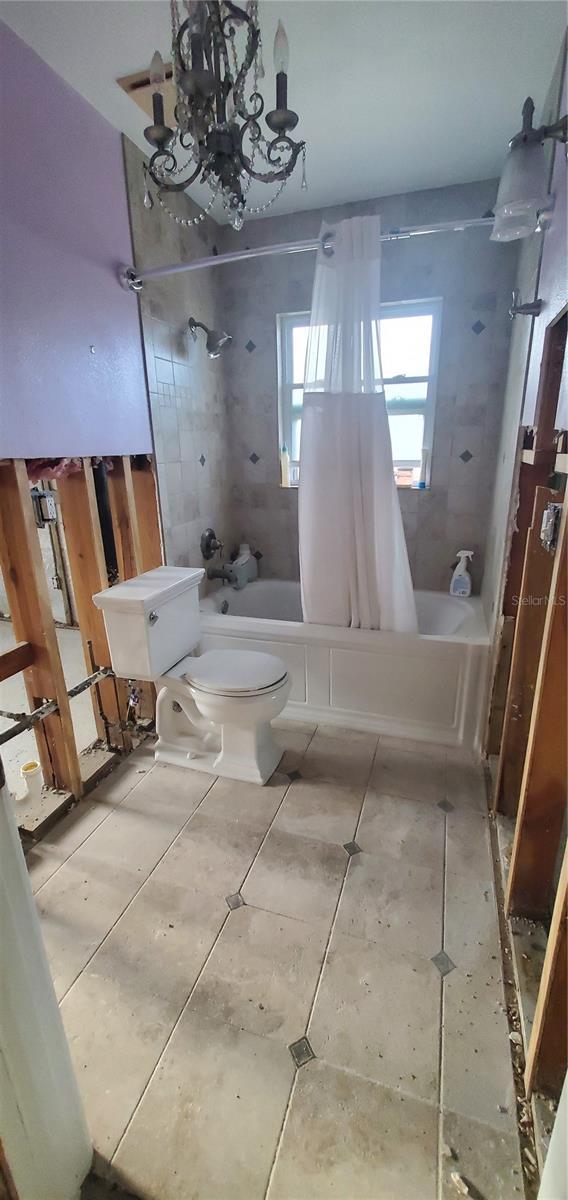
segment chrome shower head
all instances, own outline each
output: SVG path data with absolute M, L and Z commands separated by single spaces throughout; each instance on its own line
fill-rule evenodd
M 188 328 L 194 340 L 197 341 L 197 328 L 203 329 L 206 334 L 206 343 L 205 345 L 208 356 L 212 359 L 217 359 L 220 355 L 221 349 L 227 344 L 232 341 L 232 335 L 222 331 L 212 330 L 203 323 L 191 317 L 188 322 Z

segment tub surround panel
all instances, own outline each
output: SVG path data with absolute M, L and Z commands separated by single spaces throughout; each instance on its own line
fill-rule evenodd
M 418 593 L 418 607 L 424 609 L 435 633 L 415 636 L 385 632 L 348 629 L 247 616 L 221 615 L 215 608 L 217 597 L 211 595 L 202 606 L 201 650 L 250 648 L 283 657 L 292 679 L 292 689 L 285 713 L 289 718 L 376 732 L 422 742 L 458 747 L 470 752 L 479 753 L 487 673 L 488 646 L 480 599 L 468 602 L 463 625 L 456 629 L 451 599 L 446 596 L 428 595 L 424 606 Z M 258 588 L 266 590 L 290 585 L 272 583 L 248 585 L 247 595 Z M 266 612 L 271 607 L 267 597 Z

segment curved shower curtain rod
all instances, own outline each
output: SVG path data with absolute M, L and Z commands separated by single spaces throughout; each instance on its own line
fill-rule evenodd
M 148 279 L 166 276 L 263 257 L 311 252 L 317 252 L 321 247 L 325 253 L 333 254 L 332 244 L 333 234 L 329 233 L 322 238 L 243 249 L 188 262 L 139 270 L 131 266 L 121 265 L 118 270 L 118 279 L 123 288 L 136 292 L 141 291 L 144 283 Z M 437 233 L 462 232 L 468 229 L 481 228 L 491 228 L 494 223 L 494 216 L 434 224 L 392 228 L 380 236 L 380 242 L 388 242 Z

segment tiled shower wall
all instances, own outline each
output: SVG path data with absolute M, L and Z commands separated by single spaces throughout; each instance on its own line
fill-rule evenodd
M 215 328 L 223 318 L 218 311 L 214 276 L 211 270 L 148 281 L 141 294 L 141 312 L 166 557 L 168 563 L 175 565 L 201 565 L 200 534 L 209 525 L 226 537 L 229 523 L 231 457 L 225 408 L 225 388 L 222 360 L 209 360 L 204 350 L 202 330 L 195 343 L 186 330 L 190 315 Z M 156 205 L 149 211 L 143 205 L 143 154 L 130 142 L 124 138 L 125 159 L 135 264 L 148 267 L 190 260 L 212 254 L 221 230 L 209 217 L 199 226 L 187 228 L 176 224 Z M 185 197 L 173 198 L 171 206 L 183 218 L 195 216 L 200 209 Z
M 398 489 L 415 587 L 447 590 L 451 565 L 459 548 L 474 549 L 473 584 L 480 589 L 490 503 L 496 468 L 510 332 L 508 313 L 518 251 L 516 245 L 491 244 L 486 230 L 430 236 L 383 245 L 382 294 L 384 301 L 443 297 L 443 313 L 431 487 L 425 491 Z M 276 332 L 277 313 L 310 310 L 314 254 L 262 259 L 218 269 L 219 297 L 223 323 L 235 339 L 225 359 L 227 412 L 232 450 L 232 533 L 252 542 L 263 554 L 261 569 L 264 576 L 298 577 L 297 490 L 279 487 Z M 323 217 L 329 223 L 346 216 L 379 211 L 384 228 L 483 216 L 495 201 L 497 183 L 488 181 L 250 222 L 240 236 L 227 229 L 223 230 L 222 250 L 316 237 Z
M 245 539 L 262 553 L 261 575 L 291 579 L 298 577 L 297 491 L 279 486 L 276 314 L 310 309 L 315 255 L 305 254 L 230 265 L 147 283 L 141 297 L 143 326 L 167 560 L 177 564 L 200 564 L 199 539 L 202 530 L 211 524 L 228 548 Z M 431 488 L 399 491 L 415 587 L 446 589 L 457 549 L 474 549 L 474 586 L 480 588 L 502 413 L 510 330 L 508 311 L 517 258 L 517 246 L 490 243 L 486 230 L 392 242 L 383 246 L 382 294 L 385 301 L 443 297 L 443 315 Z M 384 228 L 485 215 L 495 199 L 496 182 L 488 181 L 249 222 L 240 235 L 209 220 L 189 230 L 173 224 L 156 206 L 151 212 L 143 207 L 142 154 L 130 142 L 124 143 L 136 264 L 149 266 L 201 257 L 219 251 L 317 236 L 321 224 L 359 213 L 380 212 Z M 190 315 L 234 335 L 219 360 L 208 360 L 201 339 L 195 344 L 185 332 Z M 185 216 L 198 212 L 190 200 L 179 198 L 179 213 Z

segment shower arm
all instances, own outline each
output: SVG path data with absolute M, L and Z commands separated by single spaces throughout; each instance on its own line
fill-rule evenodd
M 232 251 L 187 262 L 139 270 L 132 266 L 121 265 L 118 269 L 118 280 L 122 287 L 133 292 L 141 292 L 146 280 L 265 257 L 301 253 L 322 251 L 329 256 L 333 255 L 333 234 L 331 233 L 319 238 Z M 493 228 L 494 216 L 434 224 L 393 228 L 381 235 L 380 242 L 397 241 L 414 237 L 440 233 L 462 232 L 468 229 Z

